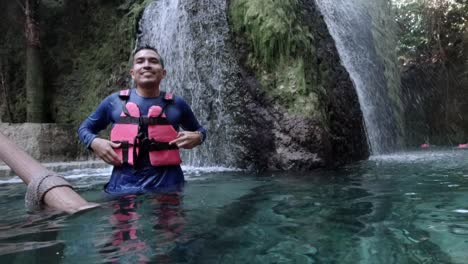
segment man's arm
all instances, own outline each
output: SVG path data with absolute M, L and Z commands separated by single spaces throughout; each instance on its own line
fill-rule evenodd
M 119 166 L 123 163 L 122 162 L 120 158 L 114 150 L 114 148 L 120 147 L 120 144 L 114 143 L 106 139 L 104 139 L 96 137 L 92 142 L 90 146 L 90 147 L 94 152 L 94 153 L 107 163 L 115 166 Z
M 195 116 L 189 105 L 185 101 L 178 97 L 176 97 L 175 103 L 180 110 L 182 116 L 180 125 L 185 131 L 178 133 L 178 138 L 168 143 L 171 144 L 176 144 L 180 148 L 191 149 L 203 143 L 206 138 L 206 129 L 201 126 Z
M 98 139 L 97 135 L 100 131 L 105 129 L 112 121 L 112 112 L 111 105 L 112 98 L 113 97 L 109 96 L 101 102 L 96 111 L 91 114 L 80 126 L 78 130 L 78 134 L 81 142 L 88 148 L 92 150 L 99 157 L 104 161 L 109 164 L 119 166 L 117 165 L 121 165 L 121 161 L 119 157 L 112 148 L 120 147 L 120 144 L 117 144 L 105 139 L 99 138 Z

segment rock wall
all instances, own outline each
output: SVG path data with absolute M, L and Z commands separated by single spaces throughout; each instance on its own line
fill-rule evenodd
M 4 134 L 7 137 L 20 148 L 30 155 L 34 158 L 43 162 L 62 161 L 74 161 L 78 159 L 85 160 L 89 158 L 87 153 L 78 145 L 75 128 L 69 125 L 46 124 L 28 123 L 16 124 L 0 123 L 0 133 Z
M 362 117 L 356 93 L 349 75 L 341 64 L 334 42 L 330 35 L 321 15 L 313 1 L 304 1 L 296 8 L 304 12 L 298 12 L 297 23 L 303 26 L 303 31 L 295 33 L 305 35 L 309 43 L 303 46 L 297 45 L 299 49 L 296 54 L 289 54 L 289 58 L 281 58 L 281 54 L 277 54 L 277 61 L 286 60 L 300 61 L 304 62 L 303 71 L 297 76 L 293 75 L 290 82 L 279 79 L 275 71 L 258 65 L 262 58 L 255 59 L 254 41 L 251 33 L 262 31 L 257 29 L 248 30 L 248 25 L 234 25 L 233 42 L 236 46 L 234 50 L 239 62 L 242 79 L 240 87 L 239 99 L 243 104 L 250 124 L 246 126 L 255 128 L 244 140 L 252 159 L 260 162 L 260 167 L 264 166 L 270 169 L 309 169 L 325 166 L 335 166 L 366 158 L 368 151 Z M 306 95 L 294 89 L 294 80 L 306 79 Z M 254 1 L 238 1 L 237 4 L 244 8 L 255 4 Z M 282 100 L 286 97 L 294 97 L 291 101 L 277 100 L 279 93 Z M 282 65 L 278 71 L 286 71 L 290 65 Z M 262 14 L 268 18 L 258 18 L 268 24 L 269 14 Z M 272 35 L 275 35 L 274 29 L 279 27 L 272 26 Z M 307 110 L 302 104 L 307 101 Z M 231 14 L 239 10 L 232 10 L 231 0 Z M 237 23 L 233 17 L 230 23 Z M 307 54 L 303 58 L 297 54 Z M 273 77 L 272 81 L 262 81 Z M 272 12 L 279 9 L 271 8 Z M 273 18 L 276 14 L 270 14 Z
M 434 63 L 414 64 L 401 67 L 402 85 L 405 94 L 404 101 L 407 131 L 406 132 L 407 145 L 415 147 L 425 142 L 435 145 L 451 145 L 451 146 L 468 143 L 468 119 L 465 114 L 468 112 L 468 104 L 465 98 L 468 96 L 468 86 L 467 69 L 463 62 L 453 60 L 446 65 L 439 62 Z
M 468 95 L 468 52 L 466 52 L 468 47 L 468 32 L 465 38 L 461 39 L 454 47 L 445 48 L 448 55 L 444 60 L 433 59 L 428 59 L 407 63 L 400 67 L 401 73 L 402 87 L 404 94 L 404 107 L 406 119 L 406 137 L 408 145 L 415 147 L 425 142 L 435 145 L 456 145 L 468 142 L 468 119 L 465 113 L 468 113 L 468 103 L 466 99 Z

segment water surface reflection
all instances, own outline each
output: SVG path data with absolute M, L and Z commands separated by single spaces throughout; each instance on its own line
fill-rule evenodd
M 7 214 L 0 216 L 0 261 L 7 263 L 20 263 L 24 260 L 47 259 L 51 262 L 82 263 L 262 263 L 464 263 L 468 256 L 468 205 L 468 151 L 439 150 L 434 152 L 413 152 L 374 157 L 367 161 L 340 169 L 298 173 L 294 172 L 278 172 L 256 175 L 245 172 L 203 172 L 188 176 L 189 181 L 184 191 L 178 194 L 130 195 L 103 202 L 103 208 L 72 217 L 61 215 L 41 221 L 28 222 L 31 216 L 24 213 L 20 185 L 0 186 L 0 193 L 5 197 L 0 206 Z M 89 178 L 73 180 L 87 200 L 100 200 L 102 180 Z

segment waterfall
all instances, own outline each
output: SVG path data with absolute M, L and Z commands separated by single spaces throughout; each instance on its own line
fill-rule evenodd
M 342 63 L 349 73 L 357 92 L 364 119 L 368 141 L 372 154 L 380 154 L 393 151 L 399 148 L 399 133 L 398 122 L 394 110 L 396 105 L 389 96 L 390 92 L 387 86 L 387 81 L 384 74 L 385 66 L 377 53 L 372 33 L 373 19 L 369 13 L 370 5 L 366 0 L 316 0 L 317 5 L 321 11 L 330 33 L 334 40 Z M 373 29 L 381 31 L 386 30 L 381 28 Z
M 164 61 L 168 74 L 161 84 L 161 89 L 172 92 L 183 97 L 192 108 L 202 125 L 207 128 L 209 139 L 200 147 L 183 153 L 185 165 L 202 166 L 222 165 L 227 166 L 236 166 L 243 162 L 249 166 L 261 159 L 274 163 L 276 147 L 282 148 L 275 131 L 283 129 L 279 125 L 274 127 L 271 111 L 256 103 L 263 101 L 256 98 L 258 91 L 248 86 L 255 81 L 244 73 L 238 64 L 238 53 L 246 51 L 234 49 L 235 42 L 230 32 L 227 15 L 228 1 L 220 0 L 155 0 L 146 8 L 140 21 L 137 41 L 139 46 L 150 45 L 158 49 Z M 342 62 L 349 73 L 357 91 L 365 122 L 368 141 L 374 154 L 384 153 L 396 149 L 398 144 L 398 133 L 396 117 L 392 109 L 393 103 L 387 90 L 387 81 L 384 75 L 384 64 L 380 59 L 372 34 L 372 20 L 364 5 L 348 0 L 309 0 L 316 1 L 324 16 L 330 32 L 335 41 Z M 263 142 L 255 137 L 266 135 L 270 141 Z M 265 154 L 268 147 L 272 154 Z
M 233 117 L 227 114 L 223 101 L 228 95 L 229 91 L 236 88 L 232 77 L 236 72 L 235 60 L 228 54 L 226 46 L 229 36 L 229 29 L 226 12 L 226 1 L 192 0 L 158 0 L 153 2 L 146 8 L 140 21 L 139 34 L 137 39 L 138 45 L 150 45 L 157 48 L 163 59 L 168 74 L 161 84 L 161 89 L 172 92 L 183 97 L 192 108 L 199 121 L 208 131 L 209 139 L 200 147 L 183 153 L 185 165 L 201 166 L 216 165 L 233 165 L 234 162 L 230 162 L 233 153 L 232 140 L 229 129 L 233 124 Z

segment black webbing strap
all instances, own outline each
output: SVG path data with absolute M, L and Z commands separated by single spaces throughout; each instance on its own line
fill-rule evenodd
M 128 156 L 129 146 L 129 142 L 127 141 L 123 141 L 122 143 L 121 141 L 122 155 L 122 161 L 125 165 L 126 162 L 128 165 Z
M 122 101 L 122 110 L 126 117 L 131 117 L 131 116 L 127 108 L 126 109 L 126 105 L 127 101 Z M 123 117 L 119 118 L 119 121 L 121 118 Z
M 134 117 L 130 116 L 126 115 L 128 116 L 120 116 L 119 120 L 115 123 L 124 124 L 139 124 L 140 118 L 141 117 Z M 126 109 L 125 107 L 124 114 Z
M 149 143 L 148 150 L 151 151 L 171 150 L 179 149 L 178 148 L 176 144 L 171 145 L 167 142 L 159 142 L 152 139 L 151 139 Z
M 121 90 L 119 93 L 119 98 L 121 99 L 122 105 L 122 110 L 127 117 L 129 117 L 131 116 L 127 108 L 126 107 L 127 102 L 129 99 L 131 91 L 131 89 L 127 89 L 125 90 Z
M 171 124 L 164 118 L 162 116 L 168 106 L 174 102 L 173 95 L 172 93 L 164 92 L 160 92 L 166 102 L 162 108 L 160 114 L 156 117 L 149 117 L 150 120 L 144 120 L 148 118 L 148 117 L 142 117 L 145 124 L 154 125 L 166 125 Z M 122 105 L 122 110 L 128 119 L 124 118 L 125 117 L 120 117 L 117 123 L 128 124 L 141 124 L 139 119 L 131 116 L 126 106 L 130 96 L 131 89 L 127 89 L 125 90 L 121 90 L 119 94 L 119 98 L 121 99 Z
M 112 141 L 113 143 L 122 144 L 118 148 L 122 149 L 122 162 L 128 164 L 128 157 L 129 147 L 134 146 L 134 144 L 132 144 L 127 141 Z
M 166 118 L 158 117 L 143 117 L 145 124 L 152 125 L 169 125 L 171 124 Z
M 121 116 L 117 122 L 115 123 L 124 124 L 136 124 L 155 125 L 170 125 L 170 123 L 166 118 L 158 117 L 139 117 L 125 116 Z
M 174 102 L 173 95 L 172 93 L 164 92 L 162 92 L 162 95 L 164 99 L 165 103 L 163 107 L 162 108 L 161 113 L 156 117 L 158 118 L 162 118 L 163 113 L 165 113 L 166 108 Z M 169 122 L 166 124 L 170 124 Z
M 137 147 L 134 147 L 133 150 L 133 160 L 134 164 L 133 162 L 134 167 L 137 167 L 138 165 L 138 158 Z M 135 137 L 134 140 L 134 146 L 138 146 L 138 137 Z M 140 152 L 141 154 L 141 151 Z

